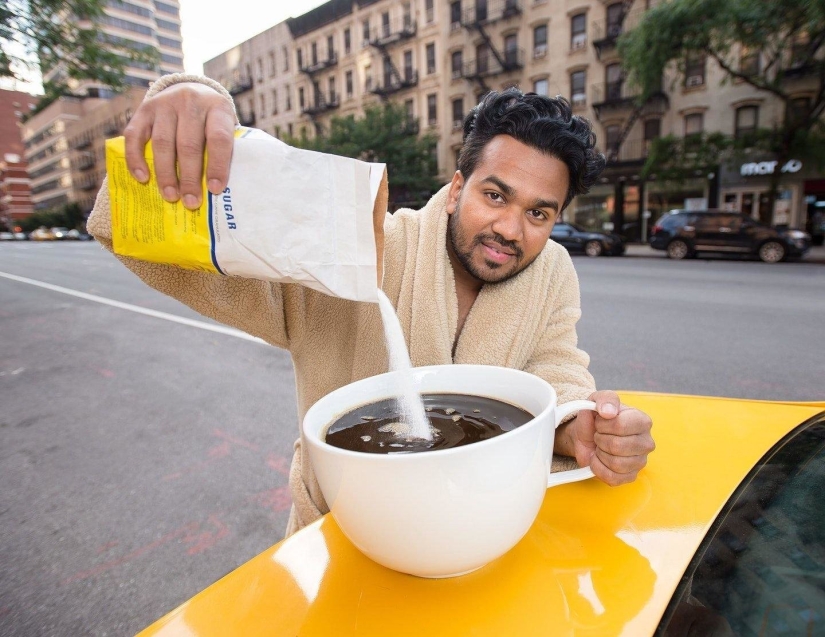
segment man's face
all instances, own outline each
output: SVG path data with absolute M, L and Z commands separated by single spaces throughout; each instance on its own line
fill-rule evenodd
M 459 171 L 454 175 L 449 195 L 447 210 L 449 214 L 448 248 L 466 272 L 482 283 L 498 283 L 513 277 L 533 262 L 545 246 L 567 194 L 569 177 L 566 165 L 554 157 L 547 155 L 506 135 L 498 135 L 484 147 L 481 158 L 470 177 L 465 180 Z

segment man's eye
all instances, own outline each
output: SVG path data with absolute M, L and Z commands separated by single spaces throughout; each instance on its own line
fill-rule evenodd
M 541 219 L 545 219 L 546 215 L 543 211 L 539 210 L 530 210 L 529 213 L 533 218 L 538 220 Z
M 487 195 L 489 198 L 496 202 L 503 201 L 503 200 L 502 196 L 498 193 L 494 192 L 488 192 Z

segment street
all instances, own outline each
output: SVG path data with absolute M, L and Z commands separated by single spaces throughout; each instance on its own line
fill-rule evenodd
M 281 538 L 290 506 L 287 475 L 298 426 L 292 368 L 288 354 L 225 330 L 213 331 L 216 324 L 147 287 L 94 242 L 0 243 L 0 552 L 0 635 L 124 635 L 136 632 Z M 825 265 L 718 260 L 671 261 L 661 257 L 574 258 L 582 290 L 583 317 L 579 324 L 580 346 L 592 355 L 591 368 L 599 387 L 774 400 L 825 400 L 823 342 L 825 307 Z

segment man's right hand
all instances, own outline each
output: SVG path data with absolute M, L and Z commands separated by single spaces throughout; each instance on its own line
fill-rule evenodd
M 231 104 L 218 92 L 204 84 L 189 82 L 174 85 L 145 100 L 136 111 L 124 132 L 127 164 L 132 175 L 143 184 L 148 180 L 149 171 L 144 156 L 145 144 L 151 140 L 154 154 L 154 165 L 158 186 L 165 200 L 173 202 L 181 198 L 186 208 L 195 209 L 201 205 L 204 149 L 208 152 L 208 164 L 206 168 L 207 185 L 210 192 L 217 195 L 226 187 L 233 147 L 236 120 Z

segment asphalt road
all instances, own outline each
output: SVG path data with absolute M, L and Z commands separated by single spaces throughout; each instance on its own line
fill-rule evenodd
M 281 538 L 290 504 L 286 474 L 298 426 L 291 363 L 286 353 L 234 335 L 201 328 L 214 324 L 146 287 L 95 243 L 0 243 L 0 630 L 0 635 L 131 635 Z M 584 317 L 580 323 L 580 345 L 592 354 L 591 369 L 601 387 L 781 400 L 824 400 L 825 266 L 727 261 L 672 262 L 661 258 L 581 258 L 575 259 L 582 287 Z M 186 324 L 15 280 L 4 273 L 194 321 Z

